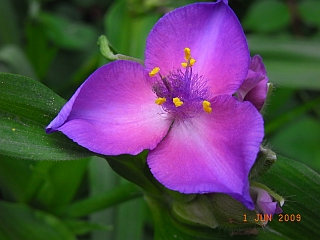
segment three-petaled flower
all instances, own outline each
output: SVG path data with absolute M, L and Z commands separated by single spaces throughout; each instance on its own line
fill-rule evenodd
M 47 133 L 59 130 L 79 144 L 94 152 L 106 155 L 137 154 L 145 149 L 149 149 L 147 163 L 154 177 L 167 188 L 184 193 L 204 193 L 219 192 L 228 194 L 240 201 L 251 209 L 255 208 L 249 193 L 248 175 L 257 155 L 264 134 L 263 119 L 257 109 L 248 101 L 241 102 L 233 96 L 245 79 L 249 68 L 250 58 L 247 43 L 241 26 L 237 18 L 224 0 L 213 3 L 198 3 L 179 8 L 167 14 L 156 23 L 147 40 L 145 55 L 145 67 L 132 61 L 119 60 L 103 66 L 97 70 L 86 80 L 62 109 L 58 116 L 47 127 Z

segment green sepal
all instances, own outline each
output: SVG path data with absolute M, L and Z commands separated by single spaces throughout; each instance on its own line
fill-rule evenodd
M 263 115 L 264 114 L 266 106 L 267 106 L 267 104 L 271 98 L 273 91 L 274 90 L 273 83 L 269 82 L 267 84 L 267 93 L 266 98 L 262 107 L 260 111 Z
M 261 146 L 260 145 L 260 150 L 257 157 L 255 162 L 251 170 L 249 175 L 249 179 L 251 180 L 263 175 L 263 174 L 267 172 L 272 165 L 276 162 L 277 157 L 275 153 L 271 150 L 265 147 Z
M 150 171 L 145 159 L 146 159 L 145 152 L 143 152 L 136 156 L 129 155 L 109 156 L 100 156 L 107 160 L 111 168 L 117 173 L 121 176 L 129 181 L 134 183 L 150 194 L 154 194 L 158 195 L 161 194 L 162 185 L 154 178 Z
M 256 187 L 260 188 L 268 192 L 270 196 L 271 195 L 279 204 L 281 208 L 282 207 L 285 201 L 285 199 L 281 196 L 263 184 L 256 182 L 250 182 L 250 185 Z
M 208 195 L 212 205 L 213 212 L 218 223 L 220 227 L 231 229 L 229 230 L 244 228 L 250 228 L 254 227 L 258 225 L 263 226 L 266 224 L 260 221 L 255 221 L 256 215 L 256 211 L 247 209 L 244 205 L 230 196 L 225 194 L 215 193 L 217 194 L 212 194 Z
M 195 226 L 201 225 L 212 228 L 216 228 L 219 225 L 216 219 L 215 219 L 211 203 L 207 196 L 198 194 L 194 199 L 188 202 L 184 202 L 174 201 L 172 205 L 172 213 L 174 217 L 187 224 L 197 225 Z
M 98 39 L 98 41 L 97 43 L 100 47 L 100 51 L 103 56 L 107 59 L 112 61 L 119 60 L 127 60 L 137 62 L 141 64 L 142 65 L 144 65 L 144 61 L 136 58 L 120 54 L 114 54 L 115 50 L 112 46 L 111 46 L 109 41 L 105 35 L 101 35 Z

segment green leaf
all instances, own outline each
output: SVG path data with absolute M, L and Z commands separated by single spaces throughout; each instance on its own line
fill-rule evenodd
M 293 160 L 288 159 L 278 155 L 278 161 L 273 166 L 261 179 L 262 182 L 276 192 L 281 194 L 285 198 L 285 202 L 282 208 L 284 213 L 274 216 L 273 220 L 268 224 L 268 228 L 279 233 L 289 238 L 296 239 L 318 239 L 319 235 L 320 221 L 319 223 L 320 211 L 320 175 L 315 172 L 306 166 Z M 301 217 L 301 221 L 299 221 L 299 214 Z
M 80 22 L 73 22 L 68 19 L 58 15 L 42 12 L 39 15 L 39 19 L 49 39 L 55 44 L 60 47 L 76 50 L 80 50 L 86 48 L 93 43 L 95 43 L 98 36 L 95 30 L 90 26 Z
M 9 66 L 8 67 L 10 72 L 26 76 L 31 78 L 36 79 L 36 74 L 32 66 L 24 53 L 21 48 L 15 45 L 11 44 L 10 45 L 6 45 L 0 49 L 0 62 L 2 62 Z
M 20 35 L 19 30 L 18 21 L 16 17 L 17 15 L 14 10 L 13 5 L 13 1 L 7 0 L 0 0 L 0 44 L 7 43 L 5 44 L 11 43 L 15 44 L 19 44 L 20 40 Z
M 115 232 L 117 239 L 143 239 L 144 225 L 146 205 L 143 198 L 140 198 L 125 202 L 117 207 L 116 223 L 115 224 L 116 227 Z
M 42 80 L 46 75 L 49 67 L 56 55 L 58 50 L 58 48 L 50 43 L 44 31 L 45 31 L 38 21 L 34 21 L 33 19 L 27 22 L 25 29 L 26 35 L 26 52 L 29 58 L 32 63 L 34 68 L 37 73 L 38 78 Z
M 0 235 L 1 239 L 16 240 L 44 240 L 42 239 L 51 240 L 75 240 L 76 238 L 72 233 L 59 219 L 54 216 L 41 211 L 35 210 L 25 205 L 6 202 L 4 201 L 0 201 Z
M 298 6 L 299 8 L 299 12 L 303 20 L 310 24 L 313 24 L 319 27 L 320 25 L 320 20 L 319 16 L 320 8 L 320 1 L 314 0 L 304 0 L 303 2 L 302 0 Z
M 301 118 L 293 118 L 276 131 L 274 135 L 269 139 L 270 144 L 275 148 L 282 154 L 295 159 L 306 164 L 319 172 L 320 172 L 320 150 L 319 146 L 320 138 L 320 128 L 319 119 L 318 121 L 311 117 L 305 116 Z M 318 105 L 320 105 L 320 101 Z
M 92 161 L 90 162 L 88 176 L 89 181 L 90 197 L 100 196 L 106 192 L 116 188 L 119 184 L 120 176 L 113 171 L 105 160 L 97 157 L 92 157 Z M 115 224 L 117 220 L 116 217 L 116 207 L 111 207 L 100 210 L 90 215 L 90 223 L 97 223 L 106 225 L 106 226 Z M 91 234 L 91 240 L 110 239 L 116 239 L 116 231 L 93 231 Z
M 14 201 L 23 202 L 25 198 L 25 194 L 28 188 L 27 184 L 32 174 L 31 168 L 36 164 L 36 162 L 27 160 L 25 161 L 19 160 L 6 156 L 0 156 L 0 180 L 1 198 L 10 201 Z
M 283 87 L 310 89 L 320 89 L 320 81 L 316 81 L 320 75 L 320 70 L 319 66 L 320 62 L 320 46 L 317 41 L 299 40 L 288 38 L 274 38 L 270 39 L 257 36 L 248 36 L 248 41 L 251 52 L 252 55 L 257 54 L 261 55 L 266 68 L 268 77 L 270 82 L 275 83 Z
M 285 112 L 277 117 L 275 117 L 269 121 L 266 125 L 265 130 L 266 134 L 268 134 L 273 133 L 277 131 L 281 131 L 284 125 L 289 123 L 295 120 L 302 115 L 313 109 L 314 109 L 320 105 L 320 97 L 317 98 L 309 101 L 303 104 L 299 105 L 291 110 Z
M 284 28 L 290 24 L 290 17 L 288 9 L 285 4 L 279 1 L 271 0 L 263 0 L 261 1 L 255 1 L 251 6 L 247 14 L 245 19 L 243 21 L 243 26 L 245 30 L 252 30 L 261 33 L 268 33 L 280 30 Z
M 119 53 L 134 57 L 140 59 L 144 59 L 144 54 L 146 39 L 150 31 L 161 15 L 157 13 L 149 14 L 144 14 L 136 15 L 129 11 L 128 5 L 126 1 L 121 0 L 116 2 L 108 11 L 105 17 L 105 28 L 109 39 L 111 44 L 117 49 Z M 119 26 L 121 26 L 121 31 L 119 31 Z
M 0 156 L 0 186 L 2 199 L 9 201 L 16 201 L 29 204 L 33 206 L 53 212 L 57 209 L 61 208 L 67 204 L 73 199 L 81 184 L 89 161 L 89 159 L 83 159 L 76 161 L 64 161 L 60 162 L 48 161 L 37 161 L 14 159 L 7 156 Z M 66 183 L 66 178 L 69 181 Z
M 43 209 L 47 209 L 48 211 L 52 212 L 56 209 L 66 205 L 73 199 L 82 181 L 88 165 L 89 158 L 76 161 L 65 161 L 61 162 L 45 161 L 37 162 L 32 169 L 32 175 L 26 187 L 27 191 L 25 197 L 25 201 L 31 204 L 39 206 Z M 66 183 L 66 179 L 68 179 L 67 185 Z
M 25 159 L 42 160 L 69 160 L 87 157 L 93 154 L 73 142 L 61 133 L 54 133 L 49 135 L 45 133 L 45 128 L 56 115 L 65 102 L 64 100 L 42 84 L 26 77 L 17 75 L 0 73 L 0 154 L 8 155 L 14 157 Z
M 78 235 L 82 234 L 86 234 L 91 232 L 95 230 L 106 231 L 110 231 L 112 230 L 112 226 L 107 226 L 99 224 L 91 223 L 86 221 L 73 219 L 68 219 L 63 221 L 73 233 Z

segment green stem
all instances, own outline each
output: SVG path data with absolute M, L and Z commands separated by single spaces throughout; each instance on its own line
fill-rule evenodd
M 126 183 L 115 188 L 103 194 L 96 196 L 83 200 L 81 200 L 72 204 L 66 208 L 62 210 L 59 214 L 67 217 L 80 217 L 85 216 L 94 212 L 102 210 L 111 207 L 120 203 L 140 197 L 144 194 L 143 193 L 140 188 L 139 188 L 134 184 L 130 183 Z

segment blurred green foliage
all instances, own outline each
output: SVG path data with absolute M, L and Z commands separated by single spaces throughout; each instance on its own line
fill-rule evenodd
M 79 85 L 97 68 L 108 61 L 100 55 L 97 43 L 98 36 L 106 34 L 112 45 L 119 53 L 143 59 L 146 37 L 158 19 L 165 13 L 177 7 L 196 2 L 191 0 L 0 0 L 0 72 L 14 73 L 29 77 L 44 84 L 59 95 L 43 91 L 59 100 L 55 104 L 60 108 L 64 102 L 60 97 L 68 99 Z M 70 161 L 56 162 L 20 160 L 18 154 L 15 158 L 0 155 L 0 218 L 2 224 L 6 223 L 8 228 L 15 226 L 19 231 L 9 236 L 10 231 L 0 232 L 0 239 L 86 239 L 90 240 L 111 239 L 152 239 L 153 233 L 151 217 L 139 189 L 133 185 L 119 178 L 110 168 L 105 160 L 95 157 L 88 157 L 78 161 Z M 230 5 L 242 22 L 252 54 L 260 54 L 264 60 L 270 81 L 275 84 L 275 90 L 265 111 L 266 142 L 276 152 L 302 162 L 320 173 L 320 16 L 320 0 L 229 0 Z M 85 208 L 86 204 L 94 204 L 96 208 L 82 214 L 68 215 L 67 209 Z M 47 115 L 36 124 L 31 118 L 29 122 L 39 133 L 50 120 Z M 27 79 L 24 86 L 16 86 L 10 85 L 12 89 L 20 87 L 25 88 L 30 87 L 30 83 Z M 21 96 L 21 101 L 28 105 L 32 99 Z M 13 149 L 19 152 L 18 145 L 12 144 Z M 47 109 L 41 104 L 34 109 Z M 5 121 L 8 116 L 1 115 L 1 121 Z M 48 159 L 49 154 L 36 157 Z M 20 109 L 11 109 L 11 115 Z M 34 96 L 33 99 L 41 100 L 41 96 Z M 61 139 L 52 141 L 66 141 L 60 135 Z M 39 148 L 46 148 L 39 142 Z M 90 201 L 80 204 L 83 199 Z M 27 140 L 21 139 L 20 144 Z M 3 216 L 8 216 L 5 222 Z M 116 204 L 127 201 L 120 205 Z

